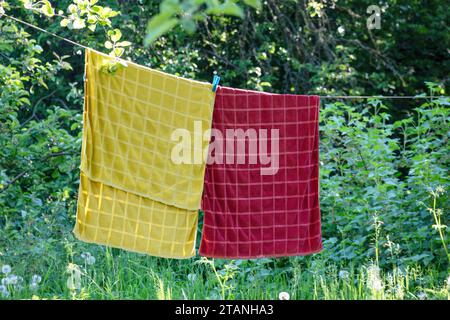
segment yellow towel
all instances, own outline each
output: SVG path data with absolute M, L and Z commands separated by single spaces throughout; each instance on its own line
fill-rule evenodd
M 198 210 L 202 193 L 205 168 L 204 160 L 197 164 L 177 164 L 171 160 L 172 148 L 180 142 L 173 141 L 171 136 L 175 129 L 185 129 L 194 137 L 194 128 L 200 124 L 203 130 L 210 129 L 214 96 L 211 84 L 188 80 L 147 68 L 127 61 L 127 65 L 112 75 L 102 71 L 102 66 L 113 58 L 92 50 L 86 50 L 86 68 L 84 120 L 80 185 L 75 234 L 81 240 L 107 245 L 158 256 L 183 258 L 192 256 L 194 252 Z M 206 150 L 209 140 L 207 136 L 201 142 L 201 150 Z M 192 143 L 191 152 L 199 152 L 199 146 Z
M 84 241 L 116 247 L 128 250 L 157 256 L 175 258 L 186 258 L 194 255 L 198 216 L 197 210 L 191 211 L 174 207 L 109 186 L 89 179 L 81 172 L 78 204 L 77 221 L 74 232 L 79 239 Z

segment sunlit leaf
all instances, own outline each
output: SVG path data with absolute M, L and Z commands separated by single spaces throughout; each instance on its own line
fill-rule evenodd
M 123 42 L 119 42 L 115 45 L 117 46 L 122 47 L 130 46 L 132 43 L 128 41 L 121 41 Z
M 114 48 L 113 47 L 113 43 L 110 41 L 106 41 L 104 44 L 105 48 L 110 49 Z
M 262 7 L 261 2 L 260 0 L 244 0 L 244 3 L 258 10 L 261 10 Z
M 171 15 L 164 14 L 160 14 L 153 17 L 149 22 L 147 28 L 147 33 L 143 43 L 147 46 L 157 39 L 159 37 L 173 28 L 179 23 L 179 19 L 170 17 Z

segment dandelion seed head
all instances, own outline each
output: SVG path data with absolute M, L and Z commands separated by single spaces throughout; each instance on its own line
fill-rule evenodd
M 339 270 L 338 277 L 341 279 L 348 279 L 349 277 L 349 272 L 346 270 L 341 270 L 340 272 Z
M 42 281 L 42 277 L 40 275 L 34 274 L 36 275 L 33 275 L 32 279 L 32 283 L 34 283 L 38 284 Z
M 195 274 L 188 274 L 188 275 L 187 277 L 190 282 L 195 282 L 195 281 L 197 277 L 197 275 Z
M 279 295 L 279 300 L 289 300 L 290 298 L 290 296 L 288 292 L 280 292 Z
M 18 277 L 15 275 L 11 274 L 9 275 L 8 276 L 9 281 L 8 279 L 9 284 L 14 285 L 16 285 L 18 282 Z
M 12 270 L 10 265 L 3 265 L 1 271 L 2 269 L 2 273 L 8 275 L 11 271 Z
M 86 258 L 86 262 L 88 265 L 92 265 L 94 264 L 96 260 L 94 256 L 90 256 Z
M 87 259 L 92 255 L 88 252 L 85 252 L 81 253 L 81 259 L 82 257 L 85 261 Z
M 427 294 L 424 292 L 419 292 L 418 295 L 417 295 L 420 300 L 426 300 L 427 298 Z

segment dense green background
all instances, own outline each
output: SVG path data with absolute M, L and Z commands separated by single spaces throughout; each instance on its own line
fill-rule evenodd
M 76 205 L 81 142 L 84 56 L 82 49 L 0 17 L 0 265 L 8 264 L 19 278 L 5 286 L 8 297 L 110 298 L 277 298 L 280 291 L 288 291 L 292 298 L 448 298 L 447 278 L 449 274 L 448 214 L 449 154 L 449 98 L 396 100 L 323 100 L 321 107 L 321 202 L 325 251 L 311 257 L 241 261 L 206 261 L 198 257 L 184 261 L 155 258 L 78 242 L 72 235 Z M 269 92 L 332 95 L 447 95 L 449 84 L 449 14 L 446 1 L 382 1 L 381 30 L 368 30 L 366 9 L 372 1 L 327 1 L 319 15 L 308 4 L 315 1 L 267 0 L 259 12 L 246 7 L 244 19 L 226 16 L 209 17 L 191 34 L 180 25 L 147 48 L 142 45 L 148 19 L 158 12 L 158 1 L 99 1 L 122 13 L 111 21 L 122 30 L 122 39 L 132 42 L 125 56 L 143 65 L 197 80 L 212 81 L 214 71 L 221 76 L 223 85 Z M 8 1 L 13 7 L 7 13 L 99 50 L 104 50 L 105 33 L 63 29 L 57 19 L 44 17 L 14 6 L 19 1 Z M 56 8 L 65 10 L 72 1 L 57 1 Z M 34 273 L 42 276 L 41 282 L 31 280 Z M 96 260 L 89 259 L 88 251 Z

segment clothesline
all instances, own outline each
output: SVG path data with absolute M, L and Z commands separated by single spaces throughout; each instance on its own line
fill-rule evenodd
M 81 44 L 51 32 L 46 30 L 27 22 L 21 20 L 3 13 L 4 14 L 0 14 L 0 18 L 3 15 L 15 21 L 23 24 L 30 27 L 42 32 L 46 33 L 55 37 L 59 39 L 67 42 L 73 45 L 78 46 L 85 49 L 89 49 L 89 48 Z
M 318 96 L 322 99 L 420 99 L 443 98 L 450 98 L 449 96 L 399 96 L 374 96 L 360 95 L 346 96 L 338 95 L 340 96 L 328 95 Z M 64 37 L 58 35 L 49 31 L 27 22 L 21 20 L 12 16 L 8 15 L 4 13 L 0 15 L 0 17 L 4 16 L 27 26 L 48 34 L 61 40 L 84 49 L 90 49 L 90 48 L 79 43 Z

